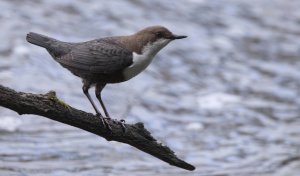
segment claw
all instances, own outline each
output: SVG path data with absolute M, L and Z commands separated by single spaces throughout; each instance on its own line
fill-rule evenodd
M 109 118 L 102 118 L 102 121 L 104 121 L 105 125 L 110 132 L 112 132 L 112 128 L 111 127 L 107 121 L 107 119 L 111 119 Z
M 122 120 L 112 119 L 113 123 L 118 124 L 120 124 L 122 127 L 123 132 L 126 132 L 125 121 L 126 120 L 120 119 Z M 111 118 L 106 118 L 109 119 Z
M 126 132 L 125 120 L 123 119 L 119 120 L 119 121 L 116 119 L 112 119 L 109 117 L 104 117 L 99 113 L 95 114 L 101 119 L 103 126 L 105 126 L 111 133 L 112 131 L 112 129 L 107 120 L 111 120 L 114 122 L 112 123 L 119 124 L 120 124 L 124 133 Z
M 121 123 L 122 129 L 124 133 L 126 132 L 126 128 L 124 124 L 125 123 Z
M 124 119 L 121 119 L 120 122 L 121 125 L 124 133 L 126 132 L 125 121 Z
M 104 117 L 99 113 L 95 114 L 101 119 L 103 126 L 104 126 L 111 132 L 112 132 L 112 128 L 111 127 L 107 121 L 108 118 L 108 120 L 111 118 Z

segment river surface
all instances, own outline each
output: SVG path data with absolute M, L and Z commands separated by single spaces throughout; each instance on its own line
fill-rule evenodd
M 0 108 L 0 176 L 94 176 L 98 175 L 121 176 L 148 175 L 235 176 L 300 176 L 300 31 L 300 1 L 292 0 L 231 0 L 227 1 L 209 0 L 164 0 L 138 1 L 74 0 L 0 0 L 0 84 L 21 91 L 35 93 L 45 93 L 51 90 L 57 91 L 57 96 L 72 106 L 90 112 L 94 111 L 81 90 L 81 80 L 57 64 L 44 49 L 31 45 L 25 41 L 25 35 L 30 31 L 41 33 L 66 41 L 84 41 L 105 36 L 130 34 L 147 26 L 159 24 L 167 27 L 176 34 L 189 35 L 187 39 L 175 41 L 160 52 L 145 72 L 125 83 L 107 86 L 103 92 L 103 97 L 109 111 L 115 118 L 125 118 L 127 123 L 143 122 L 155 137 L 171 147 L 179 157 L 195 165 L 197 169 L 192 172 L 173 167 L 128 145 L 115 142 L 109 142 L 92 134 L 39 116 L 27 115 L 20 116 L 16 113 L 4 108 Z

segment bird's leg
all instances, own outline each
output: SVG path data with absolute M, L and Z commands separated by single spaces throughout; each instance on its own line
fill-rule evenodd
M 83 92 L 86 96 L 92 105 L 94 109 L 96 112 L 96 114 L 102 116 L 102 115 L 96 107 L 93 101 L 90 96 L 90 95 L 88 91 L 90 87 L 91 86 L 83 85 L 82 90 L 83 88 Z
M 101 98 L 100 94 L 102 89 L 104 88 L 105 84 L 103 85 L 100 91 L 100 92 L 99 91 L 98 85 L 97 83 L 95 90 L 95 92 L 96 96 L 100 103 L 102 108 L 103 108 L 104 112 L 106 117 L 102 118 L 102 120 L 110 131 L 112 131 L 111 127 L 107 121 L 107 119 L 111 119 L 110 118 L 104 105 Z M 99 93 L 98 93 L 96 92 L 99 92 Z
M 104 112 L 106 117 L 109 118 L 110 118 L 110 117 L 102 100 L 101 93 L 103 89 L 105 86 L 105 84 L 101 84 L 99 82 L 96 86 L 95 90 L 95 94 L 98 100 L 99 101 Z
M 108 119 L 110 119 L 110 117 L 103 102 L 101 95 L 101 93 L 106 84 L 103 84 L 99 83 L 95 85 L 97 86 L 96 87 L 95 92 L 96 96 L 100 103 L 105 114 Z M 126 129 L 125 124 L 124 126 L 125 122 L 124 120 L 119 121 L 115 120 L 114 121 L 121 124 L 123 131 L 127 130 Z
M 106 126 L 111 132 L 111 128 L 106 120 L 107 119 L 104 119 L 102 115 L 96 107 L 93 101 L 90 96 L 89 92 L 88 91 L 90 87 L 89 85 L 84 84 L 82 88 L 83 90 L 83 92 L 86 96 L 92 105 L 96 112 L 96 115 L 99 116 L 104 126 Z

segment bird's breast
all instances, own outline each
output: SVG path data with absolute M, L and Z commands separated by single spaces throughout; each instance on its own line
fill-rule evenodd
M 133 64 L 123 70 L 123 72 L 122 72 L 125 79 L 126 80 L 128 80 L 132 78 L 140 73 L 145 69 L 146 69 L 149 64 L 150 64 L 153 59 L 154 56 L 150 54 L 139 54 L 133 53 Z

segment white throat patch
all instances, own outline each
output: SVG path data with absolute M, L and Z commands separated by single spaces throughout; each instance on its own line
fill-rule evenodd
M 128 67 L 125 70 L 124 68 L 123 74 L 125 78 L 125 80 L 128 80 L 139 74 L 141 72 L 150 64 L 156 54 L 172 40 L 169 39 L 160 39 L 152 43 L 149 43 L 145 46 L 144 47 L 142 51 L 142 54 L 133 53 L 133 64 Z

